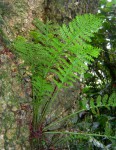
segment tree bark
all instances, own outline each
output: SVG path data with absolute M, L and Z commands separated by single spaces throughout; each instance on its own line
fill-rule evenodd
M 95 14 L 97 12 L 98 8 L 99 0 L 46 0 L 45 7 L 45 17 L 48 18 L 54 22 L 56 22 L 60 23 L 60 24 L 69 22 L 71 20 L 77 15 L 81 14 L 90 13 Z

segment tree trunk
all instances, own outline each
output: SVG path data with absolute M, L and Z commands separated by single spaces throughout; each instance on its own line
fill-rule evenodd
M 46 0 L 45 7 L 45 17 L 48 18 L 54 22 L 56 22 L 60 23 L 60 24 L 69 22 L 71 20 L 77 15 L 81 14 L 90 13 L 95 14 L 97 12 L 98 8 L 98 6 L 99 0 Z
M 4 150 L 13 149 L 17 150 L 26 149 L 30 150 L 29 141 L 29 125 L 31 120 L 31 108 L 29 104 L 31 100 L 30 95 L 31 91 L 31 87 L 29 75 L 28 68 L 24 67 L 23 65 L 23 61 L 17 58 L 16 58 L 15 54 L 12 53 L 9 48 L 7 48 L 9 41 L 11 41 L 18 35 L 27 35 L 29 30 L 33 28 L 32 22 L 33 18 L 37 17 L 41 19 L 43 14 L 44 9 L 43 4 L 44 0 L 5 0 L 1 0 L 0 3 L 0 33 L 1 31 L 0 38 L 0 128 L 0 149 L 6 149 Z

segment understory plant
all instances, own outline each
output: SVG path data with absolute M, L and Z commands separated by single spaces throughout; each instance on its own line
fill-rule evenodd
M 89 44 L 91 41 L 91 37 L 93 37 L 95 32 L 97 32 L 99 28 L 102 24 L 102 20 L 95 16 L 91 14 L 86 14 L 82 16 L 78 16 L 69 23 L 69 25 L 55 26 L 49 21 L 46 24 L 36 19 L 34 22 L 36 29 L 30 32 L 30 38 L 26 39 L 20 36 L 15 40 L 13 45 L 15 50 L 18 54 L 24 61 L 25 65 L 28 65 L 31 73 L 32 91 L 33 120 L 30 125 L 30 137 L 31 145 L 32 149 L 48 149 L 52 146 L 56 146 L 60 139 L 67 139 L 66 136 L 69 135 L 79 135 L 80 138 L 84 138 L 88 137 L 92 139 L 97 136 L 103 137 L 107 137 L 107 135 L 102 135 L 95 133 L 91 133 L 82 131 L 76 132 L 70 132 L 71 127 L 64 127 L 65 122 L 67 124 L 67 120 L 68 120 L 81 112 L 88 111 L 96 112 L 100 107 L 104 107 L 109 108 L 110 106 L 114 106 L 114 98 L 108 99 L 102 102 L 100 98 L 98 98 L 96 106 L 93 100 L 90 100 L 90 105 L 87 105 L 87 99 L 82 100 L 83 104 L 79 111 L 75 110 L 72 114 L 61 115 L 66 112 L 65 111 L 60 114 L 56 116 L 54 115 L 56 111 L 54 107 L 56 102 L 57 95 L 61 90 L 74 85 L 73 83 L 80 79 L 80 75 L 84 74 L 84 73 L 88 68 L 88 64 L 92 63 L 93 59 L 98 57 L 100 49 Z

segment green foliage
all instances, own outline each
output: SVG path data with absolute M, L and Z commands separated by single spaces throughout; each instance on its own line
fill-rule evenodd
M 110 109 L 112 107 L 116 107 L 116 101 L 115 103 L 116 93 L 112 93 L 110 97 L 107 96 L 109 95 L 105 95 L 103 98 L 100 96 L 97 97 L 96 101 L 93 101 L 95 100 L 91 98 L 89 102 L 89 103 L 88 105 L 88 100 L 85 98 L 81 101 L 80 106 L 80 110 L 69 115 L 59 120 L 57 120 L 56 124 L 55 122 L 49 126 L 44 129 L 46 129 L 52 126 L 57 124 L 58 123 L 68 119 L 84 111 L 92 111 L 92 114 L 93 112 L 96 116 L 97 115 L 97 111 L 95 111 L 95 109 L 99 109 L 103 107 L 107 108 L 105 109 Z M 94 108 L 94 112 L 93 110 Z
M 95 35 L 92 40 L 92 42 L 91 44 L 98 47 L 102 49 L 102 50 L 99 56 L 94 62 L 94 63 L 89 65 L 89 69 L 85 75 L 86 78 L 84 82 L 86 86 L 83 90 L 83 92 L 87 94 L 88 97 L 97 97 L 98 94 L 103 95 L 107 93 L 111 94 L 114 91 L 116 91 L 116 58 L 115 60 L 116 55 L 115 51 L 116 47 L 116 17 L 115 19 L 116 14 L 115 9 L 116 11 L 116 0 L 113 0 L 110 2 L 106 0 L 101 0 L 99 11 L 98 15 L 104 19 L 102 26 L 98 32 Z M 87 77 L 88 73 L 90 75 Z
M 46 116 L 54 101 L 60 89 L 65 88 L 68 86 L 73 85 L 73 82 L 76 82 L 77 78 L 78 80 L 81 73 L 82 74 L 88 69 L 87 65 L 91 63 L 94 59 L 98 57 L 100 49 L 93 46 L 89 44 L 91 41 L 91 37 L 93 37 L 95 32 L 97 32 L 102 23 L 102 20 L 91 14 L 81 16 L 77 16 L 72 22 L 70 22 L 68 26 L 64 25 L 60 26 L 54 26 L 50 21 L 45 24 L 36 19 L 34 23 L 37 29 L 30 32 L 31 36 L 28 40 L 23 37 L 18 37 L 14 42 L 14 47 L 16 51 L 24 61 L 26 65 L 28 65 L 32 74 L 33 102 L 32 100 L 33 106 L 33 117 L 34 115 L 33 121 L 34 129 L 37 130 L 38 126 L 42 127 L 41 126 L 45 120 Z M 84 107 L 82 111 L 87 108 L 85 104 Z M 90 106 L 94 108 L 94 104 L 92 105 Z M 73 113 L 69 116 L 74 115 Z M 68 118 L 67 116 L 64 120 Z M 44 127 L 45 131 L 47 129 Z M 83 102 L 86 103 L 86 101 Z
M 110 119 L 108 119 L 104 120 L 105 117 L 103 116 L 104 117 L 100 120 L 104 122 L 101 125 L 101 126 L 105 125 L 104 126 L 102 131 L 98 130 L 100 125 L 100 124 L 97 122 L 90 123 L 91 121 L 87 119 L 83 122 L 81 121 L 80 124 L 78 119 L 76 125 L 75 123 L 76 128 L 75 128 L 74 132 L 68 131 L 63 130 L 59 132 L 60 131 L 52 131 L 46 132 L 46 130 L 50 129 L 52 126 L 58 126 L 56 125 L 67 120 L 70 120 L 75 116 L 85 111 L 89 113 L 91 110 L 94 115 L 94 117 L 101 117 L 102 115 L 98 113 L 98 109 L 100 111 L 101 108 L 106 108 L 107 112 L 110 108 L 111 109 L 116 107 L 115 96 L 116 98 L 116 93 L 113 93 L 109 98 L 108 95 L 103 96 L 105 97 L 98 96 L 96 100 L 90 99 L 89 106 L 88 105 L 88 101 L 87 99 L 83 99 L 82 102 L 80 109 L 80 110 L 69 115 L 64 117 L 65 118 L 60 119 L 44 128 L 45 132 L 46 133 L 49 135 L 50 134 L 60 134 L 64 135 L 61 140 L 56 143 L 57 146 L 57 144 L 61 144 L 63 143 L 64 145 L 68 143 L 71 147 L 71 145 L 75 146 L 74 142 L 77 141 L 76 148 L 79 148 L 80 144 L 78 143 L 82 143 L 81 148 L 85 145 L 88 150 L 90 146 L 90 145 L 94 145 L 96 147 L 100 148 L 109 149 L 104 145 L 103 141 L 107 139 L 111 141 L 114 140 L 116 140 L 115 132 L 113 132 L 112 125 L 110 122 Z M 87 116 L 90 118 L 91 115 Z M 85 129 L 84 127 L 85 125 Z M 74 127 L 74 124 L 73 125 Z M 81 140 L 83 141 L 80 141 Z
M 96 100 L 96 105 L 93 101 L 93 99 L 90 99 L 90 109 L 96 107 L 104 107 L 102 106 L 107 107 L 113 106 L 114 108 L 116 105 L 115 101 L 116 95 L 116 93 L 113 93 L 110 97 L 109 99 L 107 93 L 103 98 L 99 95 Z M 83 105 L 83 107 L 84 107 L 84 106 Z
M 64 25 L 60 27 L 59 32 L 55 32 L 55 29 L 54 29 L 52 24 L 48 23 L 46 25 L 40 21 L 36 21 L 36 26 L 39 28 L 35 31 L 31 32 L 31 35 L 33 39 L 33 41 L 28 41 L 25 39 L 21 37 L 17 38 L 17 39 L 14 44 L 15 49 L 17 50 L 25 61 L 25 62 L 31 66 L 31 70 L 35 76 L 41 78 L 44 80 L 48 78 L 49 74 L 53 74 L 52 81 L 61 89 L 66 82 L 68 85 L 72 85 L 72 81 L 73 82 L 77 80 L 75 79 L 79 77 L 74 73 L 80 73 L 78 74 L 84 73 L 87 68 L 87 64 L 89 64 L 92 60 L 93 62 L 93 57 L 97 57 L 99 53 L 100 49 L 93 47 L 89 44 L 87 43 L 91 41 L 91 39 L 90 38 L 94 36 L 94 32 L 98 32 L 97 31 L 101 24 L 101 20 L 96 17 L 93 15 L 85 15 L 83 16 L 79 16 L 75 18 L 72 22 L 70 22 L 69 26 Z M 37 82 L 39 82 L 37 78 L 36 77 Z
M 102 49 L 102 50 L 99 56 L 93 63 L 89 65 L 89 70 L 85 73 L 84 77 L 84 81 L 85 87 L 83 90 L 87 97 L 87 99 L 93 98 L 94 100 L 99 95 L 101 95 L 101 97 L 104 97 L 102 101 L 105 106 L 109 100 L 110 105 L 115 104 L 116 94 L 115 95 L 116 89 L 116 61 L 115 57 L 116 53 L 115 54 L 116 44 L 116 25 L 115 21 L 116 19 L 115 15 L 116 5 L 116 1 L 114 0 L 110 2 L 106 0 L 101 0 L 99 11 L 98 15 L 104 19 L 102 26 L 99 31 L 99 32 L 95 34 L 94 38 L 92 40 L 92 45 L 97 46 Z M 100 109 L 93 107 L 95 108 L 91 110 L 92 112 L 91 117 L 92 115 L 92 120 L 93 124 L 98 124 L 96 131 L 106 135 L 110 134 L 115 136 L 116 124 L 115 112 L 116 110 L 115 106 L 112 107 L 108 106 L 106 107 L 108 108 L 102 107 Z M 106 145 L 109 145 L 108 149 L 115 149 L 116 145 L 112 143 L 116 143 L 116 138 L 115 140 L 111 140 L 105 139 L 101 141 Z M 112 95 L 110 94 L 113 93 L 112 98 L 108 100 L 108 95 Z M 96 99 L 95 104 L 96 106 L 97 101 Z M 103 95 L 108 94 L 106 97 Z

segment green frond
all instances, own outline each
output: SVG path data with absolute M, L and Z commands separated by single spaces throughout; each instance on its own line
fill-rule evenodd
M 91 36 L 94 36 L 93 32 L 97 31 L 101 24 L 101 20 L 96 17 L 93 15 L 89 14 L 89 15 L 80 16 L 76 17 L 73 21 L 69 23 L 69 27 L 64 24 L 60 29 L 59 32 L 54 28 L 51 22 L 49 22 L 45 24 L 42 22 L 36 19 L 34 23 L 38 29 L 34 31 L 31 31 L 31 36 L 35 42 L 35 43 L 28 41 L 21 37 L 16 40 L 14 46 L 16 50 L 20 53 L 24 60 L 33 66 L 43 69 L 41 68 L 43 67 L 45 74 L 44 73 L 44 78 L 46 78 L 49 72 L 50 74 L 51 70 L 51 69 L 55 68 L 54 73 L 60 81 L 61 80 L 62 84 L 67 83 L 71 84 L 71 80 L 75 81 L 75 77 L 74 73 L 76 72 L 80 74 L 85 72 L 84 71 L 88 69 L 87 65 L 84 63 L 89 63 L 93 61 L 93 57 L 97 57 L 99 53 L 100 50 L 97 48 L 95 48 L 84 42 L 86 41 L 90 41 Z M 60 70 L 60 72 L 56 71 L 57 70 L 56 66 L 59 66 Z M 57 82 L 54 78 L 55 83 Z M 39 73 L 38 71 L 38 75 L 39 77 Z
M 37 103 L 39 103 L 38 108 L 39 109 L 40 102 L 45 102 L 44 98 L 49 100 L 50 105 L 55 99 L 54 96 L 50 98 L 53 92 L 54 86 L 57 86 L 58 90 L 65 87 L 65 85 L 72 85 L 79 77 L 79 75 L 84 73 L 88 68 L 87 64 L 89 64 L 99 55 L 100 49 L 92 46 L 89 43 L 94 35 L 102 24 L 102 20 L 91 14 L 87 14 L 82 16 L 78 16 L 70 22 L 67 27 L 64 23 L 61 27 L 55 26 L 50 22 L 44 23 L 36 19 L 34 22 L 36 29 L 30 32 L 30 36 L 29 41 L 22 37 L 18 37 L 14 42 L 14 47 L 15 49 L 23 59 L 28 66 L 29 64 L 30 70 L 32 73 L 32 77 L 33 93 L 36 98 L 34 108 Z M 46 109 L 44 113 L 44 118 L 48 109 L 49 105 L 47 100 L 46 101 Z
M 112 93 L 110 97 L 108 99 L 108 95 L 107 94 L 102 97 L 99 95 L 96 100 L 96 105 L 92 99 L 90 99 L 90 109 L 104 107 L 108 108 L 110 106 L 111 107 L 115 107 L 116 105 L 115 99 L 116 97 L 116 93 L 114 93 L 116 92 Z

